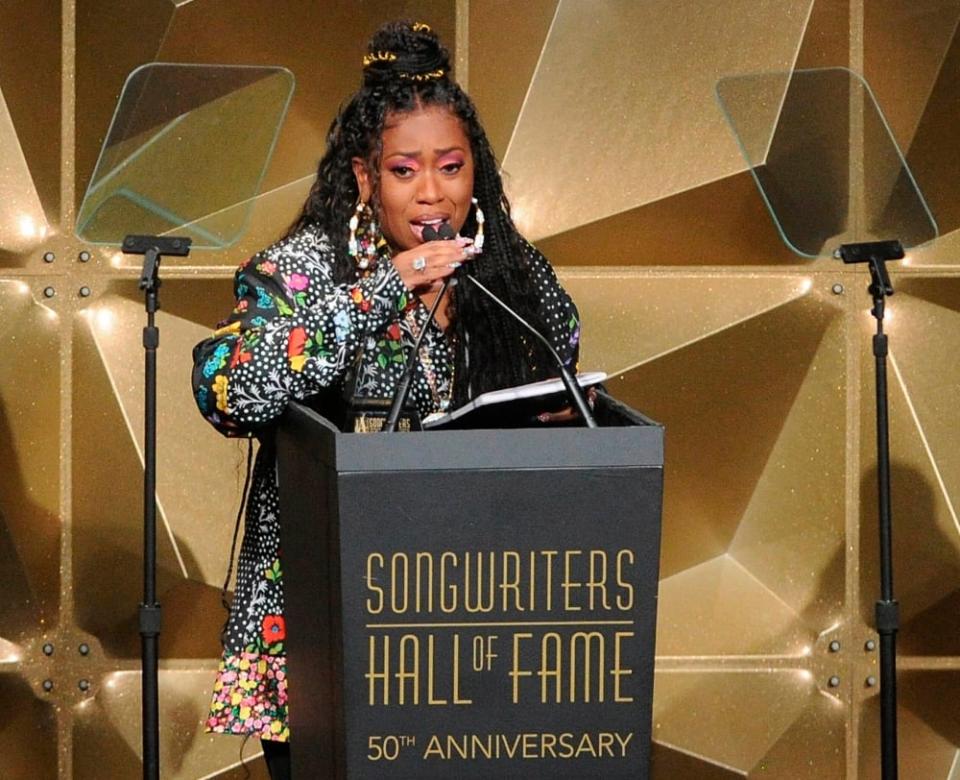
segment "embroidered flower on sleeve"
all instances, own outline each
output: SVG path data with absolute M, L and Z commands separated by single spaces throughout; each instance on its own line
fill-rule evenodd
M 238 321 L 233 321 L 226 325 L 217 329 L 213 335 L 214 338 L 218 338 L 227 335 L 232 335 L 239 334 L 241 327 L 241 323 Z
M 292 369 L 297 372 L 302 372 L 305 363 L 308 358 L 305 352 L 305 347 L 307 339 L 306 332 L 303 327 L 297 327 L 292 329 L 288 338 L 287 351 L 287 355 Z
M 338 310 L 333 319 L 335 330 L 335 339 L 337 343 L 343 343 L 346 339 L 350 332 L 352 324 L 349 316 L 345 310 Z
M 285 621 L 283 615 L 266 615 L 263 620 L 262 625 L 262 634 L 264 642 L 268 645 L 272 645 L 285 639 L 286 635 L 285 628 Z
M 229 413 L 228 402 L 228 380 L 226 376 L 222 375 L 218 375 L 214 380 L 213 387 L 217 397 L 217 408 L 224 413 Z
M 371 306 L 370 301 L 365 298 L 360 287 L 356 286 L 350 289 L 350 295 L 353 302 L 360 308 L 362 312 L 368 312 Z
M 233 352 L 229 368 L 234 369 L 237 365 L 248 362 L 252 359 L 252 355 L 248 352 L 243 351 L 244 343 L 244 339 L 241 337 L 237 342 Z
M 204 362 L 203 373 L 204 377 L 208 379 L 212 378 L 217 371 L 223 368 L 227 365 L 227 358 L 230 354 L 231 350 L 230 344 L 226 342 L 221 342 L 216 347 L 212 355 Z M 229 329 L 225 328 L 218 332 L 229 332 Z
M 257 301 L 256 306 L 260 309 L 272 309 L 275 307 L 273 298 L 270 295 L 264 288 L 257 288 Z
M 308 277 L 302 274 L 297 273 L 293 273 L 288 276 L 283 276 L 284 280 L 285 290 L 288 296 L 296 306 L 301 307 L 306 305 L 307 300 L 306 289 L 310 286 L 310 281 Z M 283 314 L 283 308 L 279 309 Z
M 290 275 L 288 282 L 289 288 L 295 291 L 305 291 L 309 286 L 309 279 L 307 276 L 300 274 L 294 273 Z

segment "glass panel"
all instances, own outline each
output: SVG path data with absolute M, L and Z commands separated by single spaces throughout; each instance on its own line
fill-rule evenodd
M 238 239 L 243 231 L 293 91 L 294 81 L 291 72 L 279 67 L 220 66 L 154 63 L 135 70 L 128 78 L 77 219 L 77 237 L 94 244 L 120 245 L 127 234 L 190 236 L 196 248 L 224 248 Z
M 783 240 L 796 253 L 806 257 L 830 256 L 840 244 L 898 238 L 905 247 L 920 245 L 937 237 L 937 226 L 865 80 L 845 68 L 818 69 L 748 74 L 724 78 L 717 82 L 717 97 Z

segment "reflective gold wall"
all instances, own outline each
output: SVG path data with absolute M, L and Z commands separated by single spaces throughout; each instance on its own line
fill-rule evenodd
M 243 451 L 202 423 L 188 394 L 189 348 L 230 308 L 232 267 L 282 232 L 300 207 L 335 107 L 355 87 L 364 40 L 380 21 L 402 15 L 428 20 L 450 44 L 504 165 L 519 223 L 556 264 L 584 314 L 583 366 L 608 371 L 616 394 L 667 425 L 667 464 L 654 725 L 655 778 L 878 778 L 877 652 L 868 648 L 878 581 L 871 328 L 864 270 L 828 260 L 804 261 L 783 247 L 712 95 L 721 76 L 763 70 L 844 64 L 867 76 L 938 222 L 942 237 L 896 266 L 890 324 L 896 591 L 901 602 L 900 675 L 901 766 L 904 778 L 952 778 L 960 744 L 960 363 L 960 0 L 289 0 L 16 0 L 0 3 L 0 628 L 0 777 L 139 777 L 139 640 L 135 621 L 141 586 L 142 314 L 137 265 L 72 237 L 76 213 L 126 74 L 147 61 L 284 65 L 295 73 L 298 87 L 247 236 L 231 250 L 163 261 L 159 459 L 162 737 L 164 776 L 241 778 L 239 741 L 203 735 L 201 726 L 218 654 L 219 594 L 242 477 Z

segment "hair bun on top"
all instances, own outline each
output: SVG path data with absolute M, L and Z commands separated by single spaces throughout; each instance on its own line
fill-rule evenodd
M 396 21 L 382 25 L 369 41 L 367 54 L 363 57 L 363 82 L 365 86 L 374 86 L 397 80 L 412 81 L 428 81 L 448 76 L 451 68 L 449 54 L 429 25 L 420 22 Z

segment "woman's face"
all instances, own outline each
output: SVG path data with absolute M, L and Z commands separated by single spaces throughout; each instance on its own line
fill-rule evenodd
M 388 115 L 382 135 L 382 150 L 379 174 L 379 220 L 384 236 L 395 252 L 414 248 L 422 242 L 422 229 L 429 224 L 436 229 L 446 221 L 459 233 L 470 210 L 474 179 L 474 163 L 469 141 L 457 116 L 445 107 L 430 106 L 408 113 Z M 372 193 L 371 182 L 365 161 L 354 157 L 353 166 L 363 200 L 368 202 Z

